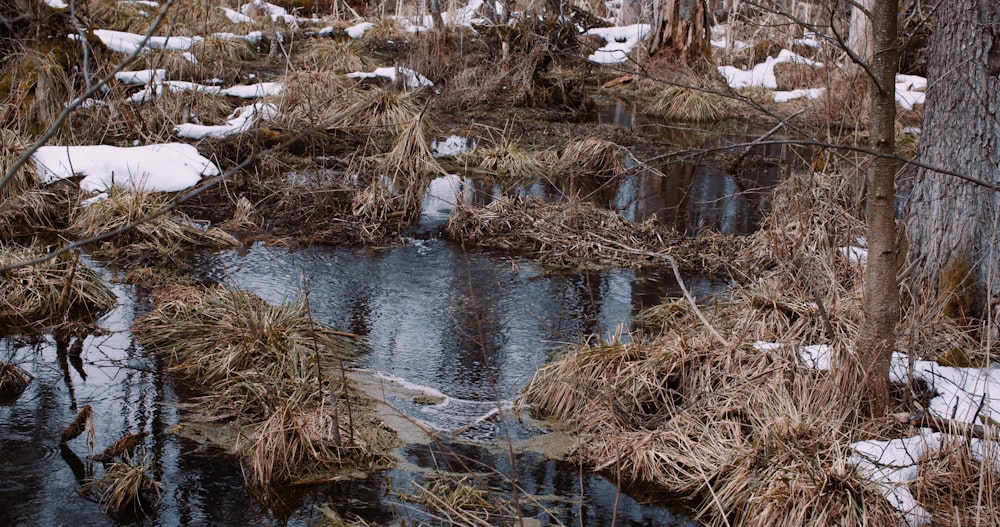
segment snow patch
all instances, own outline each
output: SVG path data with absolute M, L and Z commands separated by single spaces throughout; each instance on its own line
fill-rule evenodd
M 360 79 L 367 78 L 376 78 L 380 77 L 389 79 L 390 81 L 395 82 L 398 76 L 402 76 L 406 87 L 410 89 L 415 89 L 421 87 L 430 87 L 434 86 L 433 82 L 413 70 L 403 67 L 384 67 L 377 68 L 371 72 L 353 72 L 346 75 L 347 77 Z
M 80 183 L 81 189 L 87 191 L 104 191 L 114 186 L 136 190 L 175 192 L 194 186 L 205 176 L 214 176 L 220 173 L 219 168 L 210 160 L 200 155 L 194 146 L 182 143 L 167 143 L 135 147 L 118 147 L 106 145 L 66 146 L 43 146 L 31 156 L 42 183 L 46 184 L 79 174 L 84 176 Z
M 277 114 L 277 108 L 274 104 L 266 103 L 255 103 L 255 104 L 238 108 L 229 116 L 223 125 L 203 125 L 191 123 L 185 123 L 174 127 L 178 136 L 191 139 L 218 138 L 230 137 L 248 131 L 259 121 L 273 119 Z
M 774 73 L 774 67 L 782 63 L 805 64 L 816 67 L 824 67 L 824 64 L 801 56 L 783 48 L 777 57 L 769 57 L 762 63 L 756 65 L 750 70 L 742 70 L 733 66 L 719 66 L 718 69 L 725 78 L 729 86 L 735 89 L 760 86 L 771 89 L 776 89 L 777 85 Z
M 590 61 L 601 64 L 616 64 L 626 61 L 631 50 L 645 39 L 652 27 L 648 24 L 637 24 L 633 25 L 604 28 L 593 28 L 587 31 L 586 35 L 594 35 L 603 39 L 607 43 L 588 57 Z

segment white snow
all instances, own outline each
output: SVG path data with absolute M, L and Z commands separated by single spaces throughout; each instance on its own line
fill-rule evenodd
M 172 192 L 182 190 L 196 185 L 202 177 L 218 175 L 220 171 L 212 161 L 200 155 L 194 146 L 181 143 L 167 143 L 135 147 L 118 147 L 106 145 L 72 146 L 42 146 L 32 157 L 41 181 L 45 184 L 79 174 L 84 176 L 80 183 L 81 189 L 88 191 L 103 191 L 115 186 L 131 189 Z
M 736 39 L 730 39 L 728 27 L 726 24 L 720 24 L 711 27 L 711 37 L 710 42 L 713 47 L 722 48 L 728 48 L 736 52 L 752 47 L 749 43 Z
M 250 85 L 237 85 L 227 88 L 184 81 L 163 81 L 150 85 L 130 96 L 127 101 L 138 104 L 147 102 L 166 91 L 172 93 L 191 91 L 217 95 L 224 95 L 248 99 L 279 95 L 283 89 L 283 85 L 278 82 L 262 82 Z
M 215 138 L 223 138 L 242 133 L 251 129 L 258 121 L 271 119 L 277 115 L 277 108 L 274 104 L 266 103 L 255 103 L 255 104 L 238 108 L 230 115 L 225 123 L 221 125 L 203 125 L 191 123 L 185 123 L 174 127 L 178 136 L 192 139 Z
M 383 77 L 395 82 L 397 75 L 403 76 L 404 81 L 406 88 L 415 89 L 421 87 L 432 87 L 434 84 L 430 80 L 411 69 L 403 67 L 384 67 L 377 68 L 371 72 L 356 72 L 348 73 L 346 77 L 353 78 L 374 78 Z
M 823 63 L 806 58 L 786 49 L 782 49 L 777 57 L 769 57 L 762 63 L 756 65 L 750 70 L 742 70 L 733 66 L 719 66 L 718 69 L 725 78 L 730 87 L 736 89 L 759 86 L 776 90 L 777 85 L 774 73 L 774 66 L 783 63 L 805 64 L 817 67 L 824 67 Z
M 253 31 L 244 35 L 228 32 L 217 32 L 212 34 L 213 37 L 225 40 L 244 40 L 251 43 L 259 43 L 263 38 L 265 34 L 261 31 Z
M 838 247 L 838 251 L 847 258 L 850 263 L 863 265 L 866 263 L 868 252 L 866 248 L 858 246 L 845 246 L 841 247 Z
M 70 6 L 62 0 L 44 0 L 45 4 L 55 9 L 64 9 Z
M 641 42 L 649 34 L 651 26 L 647 24 L 633 24 L 635 25 L 604 28 L 593 28 L 587 31 L 586 35 L 594 35 L 603 39 L 607 43 L 588 57 L 590 61 L 601 64 L 616 64 L 626 61 L 631 50 Z
M 136 52 L 140 47 L 152 49 L 159 49 L 179 51 L 185 51 L 204 40 L 202 37 L 160 36 L 152 36 L 141 46 L 144 36 L 132 33 L 101 29 L 92 31 L 98 37 L 106 47 L 117 52 L 129 54 Z
M 810 88 L 808 89 L 798 89 L 787 91 L 774 91 L 773 94 L 774 101 L 777 103 L 782 103 L 801 98 L 816 99 L 820 97 L 825 92 L 826 88 Z
M 370 22 L 363 22 L 349 27 L 345 30 L 348 36 L 353 39 L 361 39 L 367 31 L 375 26 L 375 24 Z
M 122 4 L 127 4 L 140 5 L 156 9 L 160 7 L 160 3 L 150 0 L 120 0 L 119 3 Z
M 219 94 L 248 99 L 279 95 L 283 89 L 283 84 L 279 82 L 262 82 L 250 85 L 235 85 L 231 87 L 219 90 Z
M 166 75 L 166 69 L 144 69 L 146 70 L 126 71 L 122 71 L 115 74 L 115 79 L 125 84 L 132 85 L 145 85 L 155 81 L 157 83 L 162 81 Z
M 231 22 L 239 24 L 240 23 L 251 23 L 254 21 L 248 16 L 240 12 L 224 6 L 219 6 L 219 9 L 223 10 L 225 14 Z
M 903 75 L 901 74 L 896 76 L 895 91 L 895 100 L 904 110 L 911 111 L 916 104 L 924 104 L 925 98 L 925 92 L 927 85 L 927 80 L 923 77 L 912 75 Z
M 819 38 L 816 33 L 812 32 L 805 32 L 802 38 L 796 39 L 793 42 L 793 44 L 805 46 L 807 47 L 818 48 L 822 47 L 823 42 Z

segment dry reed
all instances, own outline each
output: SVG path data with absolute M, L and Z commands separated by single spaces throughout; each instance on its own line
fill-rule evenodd
M 730 271 L 746 285 L 731 288 L 725 297 L 700 308 L 704 322 L 685 300 L 670 300 L 642 314 L 638 323 L 649 335 L 635 334 L 625 341 L 594 341 L 572 346 L 553 363 L 540 369 L 522 395 L 540 413 L 568 421 L 580 431 L 575 455 L 586 464 L 623 481 L 646 484 L 696 500 L 702 519 L 712 525 L 895 525 L 901 514 L 882 496 L 882 487 L 859 475 L 848 461 L 852 442 L 906 432 L 882 422 L 854 423 L 846 410 L 852 394 L 842 393 L 835 375 L 805 367 L 797 351 L 799 345 L 829 342 L 836 357 L 859 335 L 862 320 L 860 268 L 840 248 L 857 244 L 863 229 L 851 185 L 843 178 L 821 173 L 799 173 L 782 182 L 775 192 L 772 210 L 761 231 L 746 239 L 739 252 L 728 253 Z M 900 327 L 900 344 L 931 356 L 956 343 L 970 344 L 968 332 L 927 305 L 914 303 Z M 973 471 L 958 459 L 945 469 L 924 465 L 931 481 L 920 499 L 950 511 L 973 502 L 945 495 L 950 481 L 956 489 L 967 489 Z M 751 344 L 758 341 L 787 343 L 768 352 Z M 992 482 L 985 489 L 989 497 L 996 487 Z M 712 332 L 726 336 L 723 346 Z M 979 505 L 994 502 L 977 497 Z M 974 514 L 988 514 L 969 505 Z
M 129 461 L 116 462 L 107 467 L 103 478 L 88 483 L 83 490 L 98 494 L 102 510 L 111 517 L 121 521 L 126 521 L 145 517 L 151 514 L 161 501 L 163 485 L 148 474 L 152 464 L 146 459 L 135 458 Z

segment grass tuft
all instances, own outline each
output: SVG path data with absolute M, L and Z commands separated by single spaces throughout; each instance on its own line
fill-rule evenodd
M 27 372 L 16 365 L 6 362 L 0 362 L 0 403 L 9 403 L 15 401 L 24 391 L 30 383 L 33 377 Z
M 654 99 L 649 109 L 651 113 L 660 115 L 669 120 L 687 122 L 714 122 L 722 119 L 730 112 L 730 103 L 728 99 L 720 95 L 696 89 L 671 85 L 663 89 Z
M 218 228 L 204 228 L 183 214 L 175 211 L 169 214 L 163 214 L 103 241 L 96 247 L 95 254 L 118 262 L 134 265 L 145 265 L 163 263 L 181 264 L 184 252 L 195 247 L 207 247 L 230 248 L 239 246 L 239 241 Z M 156 213 L 169 205 L 170 196 L 163 193 L 123 190 L 116 187 L 110 191 L 108 197 L 82 208 L 74 220 L 72 228 L 82 237 L 86 238 L 110 232 Z
M 58 323 L 70 318 L 95 319 L 112 308 L 117 300 L 114 294 L 97 274 L 72 256 L 62 256 L 48 262 L 20 267 L 0 273 L 0 288 L 3 292 L 3 300 L 0 304 L 0 324 L 21 327 L 32 327 Z M 27 261 L 43 254 L 40 248 L 0 243 L 0 265 L 9 265 Z

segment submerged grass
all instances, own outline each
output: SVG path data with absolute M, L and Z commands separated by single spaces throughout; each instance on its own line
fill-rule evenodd
M 197 421 L 229 423 L 239 429 L 235 444 L 220 445 L 235 453 L 243 462 L 247 481 L 257 490 L 329 476 L 330 471 L 343 467 L 358 466 L 365 468 L 384 462 L 382 447 L 387 443 L 379 427 L 363 419 L 337 371 L 352 360 L 360 347 L 355 338 L 332 330 L 312 320 L 304 303 L 293 303 L 271 306 L 250 292 L 219 286 L 203 289 L 195 287 L 166 288 L 155 293 L 156 309 L 135 323 L 133 330 L 145 347 L 167 357 L 170 371 L 201 386 L 206 394 L 200 400 Z
M 16 400 L 24 391 L 30 383 L 33 377 L 27 372 L 18 366 L 8 362 L 0 362 L 0 403 L 8 403 Z

